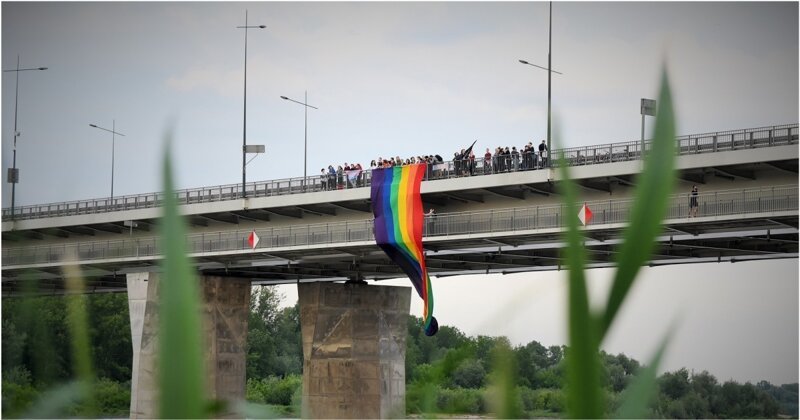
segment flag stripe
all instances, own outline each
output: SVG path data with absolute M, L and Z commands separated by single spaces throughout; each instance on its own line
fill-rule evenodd
M 384 169 L 380 168 L 372 171 L 371 197 L 375 219 L 374 224 L 376 242 L 381 248 L 408 276 L 424 303 L 424 320 L 426 329 L 430 325 L 433 311 L 432 289 L 425 262 L 422 238 L 424 218 L 420 193 L 420 185 L 426 169 L 425 163 Z

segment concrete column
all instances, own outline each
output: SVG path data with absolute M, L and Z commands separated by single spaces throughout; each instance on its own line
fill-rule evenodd
M 127 275 L 127 286 L 132 339 L 133 355 L 131 389 L 130 418 L 155 418 L 154 399 L 153 392 L 155 388 L 153 347 L 156 334 L 153 334 L 153 328 L 148 328 L 148 335 L 143 346 L 144 327 L 148 297 L 148 280 L 152 273 L 132 273 Z M 146 384 L 144 392 L 140 392 L 140 380 Z M 146 366 L 141 366 L 142 353 L 146 354 L 144 358 Z M 152 319 L 148 325 L 153 326 Z M 154 279 L 158 276 L 153 274 Z
M 371 286 L 364 284 L 302 283 L 298 285 L 304 360 L 302 417 L 307 418 L 384 418 L 405 416 L 405 344 L 411 292 L 409 287 Z
M 246 341 L 250 294 L 250 284 L 248 280 L 209 276 L 200 278 L 203 300 L 201 307 L 204 337 L 207 394 L 208 398 L 233 402 L 245 399 Z M 133 351 L 130 418 L 155 418 L 158 414 L 158 301 L 159 274 L 155 273 L 135 273 L 127 275 L 128 294 Z M 221 413 L 223 417 L 234 413 Z
M 207 276 L 201 278 L 204 300 L 204 337 L 207 344 L 205 356 L 208 393 L 209 398 L 233 402 L 245 400 L 246 380 L 246 349 L 250 294 L 250 281 L 244 279 Z

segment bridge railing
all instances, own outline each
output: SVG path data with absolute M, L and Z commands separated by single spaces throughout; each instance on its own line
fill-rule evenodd
M 798 143 L 798 124 L 791 124 L 682 136 L 676 138 L 678 154 L 682 155 L 794 144 Z M 15 219 L 31 219 L 99 213 L 157 207 L 163 204 L 164 194 L 159 192 L 123 196 L 15 207 Z M 365 187 L 370 186 L 371 169 L 333 175 L 312 175 L 305 179 L 301 177 L 246 183 L 245 188 L 248 197 L 263 197 Z M 523 155 L 506 155 L 494 156 L 491 161 L 485 162 L 482 156 L 476 156 L 474 163 L 468 160 L 443 162 L 429 165 L 425 180 L 434 180 L 542 169 L 542 160 L 535 154 Z M 641 159 L 641 141 L 623 142 L 561 149 L 556 151 L 556 155 L 563 151 L 568 165 L 587 165 Z M 179 204 L 189 204 L 238 199 L 242 197 L 242 184 L 229 184 L 223 185 L 179 190 L 175 193 Z M 2 220 L 11 220 L 10 208 L 3 208 Z M 646 140 L 645 147 L 649 150 L 651 142 Z
M 445 237 L 468 234 L 507 233 L 564 227 L 564 205 L 541 205 L 535 206 L 471 212 L 447 213 L 425 218 L 424 237 Z M 3 248 L 2 263 L 6 266 L 61 262 L 67 255 L 76 255 L 82 261 L 158 256 L 162 254 L 158 237 L 152 237 L 39 246 Z M 744 189 L 704 192 L 698 195 L 699 217 L 733 215 L 798 210 L 798 187 L 793 185 L 766 188 Z M 374 241 L 373 220 L 367 220 L 255 229 L 260 238 L 258 248 L 277 248 Z M 188 253 L 226 252 L 250 249 L 247 240 L 250 230 L 190 234 L 185 238 Z M 591 225 L 627 223 L 632 204 L 632 198 L 587 201 L 594 215 Z M 666 219 L 687 219 L 689 212 L 689 194 L 676 194 L 671 197 Z

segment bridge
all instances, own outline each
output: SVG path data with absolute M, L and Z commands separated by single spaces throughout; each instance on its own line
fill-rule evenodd
M 192 230 L 186 238 L 190 256 L 201 273 L 246 278 L 256 284 L 269 284 L 357 279 L 380 280 L 403 275 L 374 244 L 369 199 L 370 170 L 364 171 L 359 177 L 332 179 L 313 177 L 307 186 L 302 178 L 247 183 L 247 198 L 243 198 L 240 184 L 187 189 L 175 193 Z M 798 125 L 794 124 L 677 137 L 679 181 L 651 265 L 797 257 L 797 195 Z M 560 179 L 556 169 L 524 168 L 525 159 L 509 160 L 503 171 L 479 159 L 470 175 L 455 170 L 461 162 L 447 162 L 432 166 L 421 188 L 424 207 L 436 209 L 437 215 L 427 221 L 424 241 L 429 270 L 433 276 L 502 273 L 558 269 L 564 264 L 559 254 L 565 216 L 556 185 Z M 22 276 L 39 279 L 46 292 L 62 292 L 61 264 L 68 255 L 75 255 L 92 291 L 124 291 L 127 273 L 156 271 L 161 254 L 156 232 L 163 192 L 18 207 L 12 220 L 10 208 L 3 209 L 3 296 L 18 293 Z M 587 229 L 590 267 L 610 266 L 631 206 L 631 191 L 641 167 L 641 142 L 636 141 L 563 149 L 585 201 L 596 215 Z M 700 187 L 698 217 L 689 219 L 687 194 L 693 183 Z M 245 238 L 254 230 L 262 239 L 255 251 L 250 249 Z
M 404 341 L 410 297 L 410 288 L 367 286 L 360 282 L 334 283 L 343 280 L 379 280 L 404 276 L 374 243 L 370 202 L 370 170 L 339 177 L 294 178 L 238 185 L 213 186 L 176 191 L 179 209 L 191 226 L 185 240 L 190 258 L 199 273 L 203 292 L 207 367 L 214 399 L 239 400 L 244 399 L 246 327 L 251 284 L 298 283 L 304 356 L 303 417 L 360 418 L 389 417 L 405 404 Z M 798 124 L 792 124 L 677 137 L 677 183 L 650 265 L 730 262 L 798 257 Z M 36 205 L 2 210 L 2 296 L 19 295 L 30 280 L 39 280 L 39 293 L 65 293 L 62 269 L 67 264 L 78 264 L 91 292 L 128 292 L 134 352 L 131 403 L 132 418 L 152 418 L 155 414 L 159 262 L 163 256 L 157 233 L 164 193 L 147 194 Z M 565 264 L 560 253 L 566 218 L 578 216 L 565 213 L 558 186 L 561 179 L 557 170 L 533 165 L 530 159 L 507 156 L 488 163 L 446 162 L 430 165 L 421 189 L 424 207 L 436 209 L 436 216 L 425 219 L 424 245 L 428 269 L 433 277 L 473 274 L 512 273 L 559 269 Z M 629 220 L 633 190 L 650 142 L 635 141 L 564 149 L 564 153 L 581 198 L 596 216 L 585 228 L 589 267 L 610 267 Z M 698 216 L 689 218 L 689 194 L 692 184 L 700 187 Z M 251 250 L 246 238 L 254 230 L 262 240 Z

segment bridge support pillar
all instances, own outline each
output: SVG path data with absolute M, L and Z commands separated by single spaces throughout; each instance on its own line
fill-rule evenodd
M 208 398 L 233 402 L 245 399 L 246 342 L 250 295 L 250 280 L 209 276 L 199 276 L 203 300 L 201 305 L 207 392 Z M 158 416 L 158 317 L 159 275 L 155 273 L 135 273 L 127 275 L 127 283 L 133 352 L 130 418 L 154 418 Z M 220 413 L 215 416 L 229 416 L 233 413 Z
M 411 293 L 410 288 L 342 283 L 300 283 L 298 287 L 304 360 L 302 414 L 303 418 L 384 418 L 405 416 L 405 344 Z

